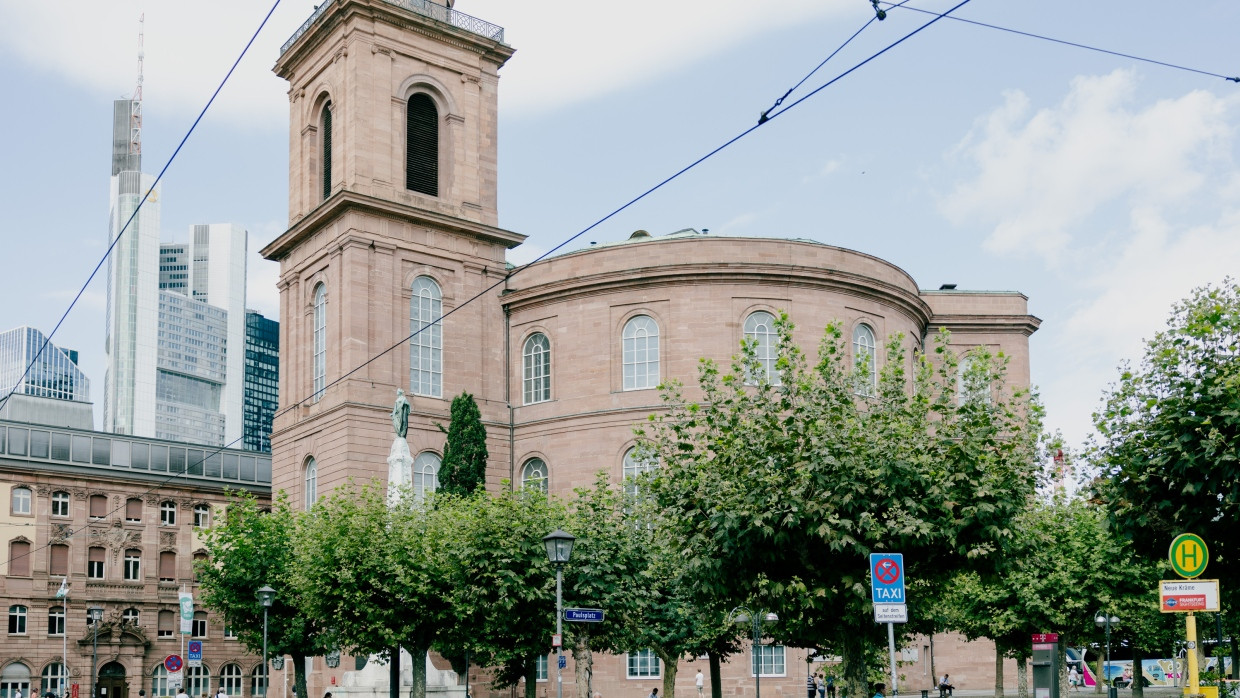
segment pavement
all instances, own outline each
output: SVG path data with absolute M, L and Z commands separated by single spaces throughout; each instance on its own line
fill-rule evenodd
M 1182 696 L 1184 688 L 1160 687 L 1146 687 L 1143 692 L 1144 698 L 1169 698 Z M 995 694 L 994 689 L 955 689 L 953 693 L 953 698 L 994 698 Z M 1091 686 L 1078 691 L 1071 691 L 1061 694 L 1061 698 L 1108 698 L 1105 690 L 1096 694 Z M 902 689 L 899 695 L 903 698 L 920 698 L 920 688 L 913 691 Z M 1119 698 L 1132 698 L 1132 689 L 1117 689 Z M 1005 690 L 1004 698 L 1019 698 L 1016 689 Z M 938 698 L 937 689 L 930 692 L 929 698 Z M 1033 698 L 1031 689 L 1029 698 Z

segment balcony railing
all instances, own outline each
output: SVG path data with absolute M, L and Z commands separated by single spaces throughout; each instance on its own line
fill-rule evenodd
M 504 28 L 428 0 L 382 0 L 387 3 L 500 43 L 504 42 Z M 280 49 L 281 56 L 295 43 L 336 0 L 324 0 Z

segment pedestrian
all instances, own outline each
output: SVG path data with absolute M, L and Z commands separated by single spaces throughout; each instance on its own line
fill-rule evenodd
M 807 698 L 814 698 L 817 690 L 817 684 L 812 673 L 807 675 L 806 689 L 807 691 Z
M 13 698 L 23 698 L 23 695 L 20 689 L 21 688 L 16 688 L 12 694 L 11 694 Z
M 704 675 L 700 668 L 696 672 L 695 683 L 698 698 L 704 698 Z
M 1068 676 L 1068 681 L 1070 686 L 1073 691 L 1078 691 L 1081 680 L 1081 676 L 1074 664 L 1070 669 Z
M 834 674 L 827 674 L 826 680 L 827 698 L 836 698 L 836 692 Z
M 824 676 L 821 672 L 816 675 L 816 685 L 818 692 L 818 698 L 825 698 L 825 693 L 826 689 Z
M 885 698 L 885 683 L 875 683 L 875 693 L 873 698 Z
M 218 688 L 215 698 L 228 698 L 228 694 L 226 693 L 222 684 Z
M 189 698 L 188 694 L 185 690 L 184 686 L 180 686 L 176 695 L 176 698 Z
M 649 698 L 658 698 L 658 688 L 656 687 L 652 689 L 652 690 L 648 697 Z

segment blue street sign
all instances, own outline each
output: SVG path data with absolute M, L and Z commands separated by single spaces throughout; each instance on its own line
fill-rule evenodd
M 562 669 L 566 668 L 566 657 L 562 655 L 558 657 L 558 669 Z
M 906 602 L 905 591 L 904 567 L 902 553 L 871 553 L 870 558 L 870 567 L 872 583 L 872 602 L 876 604 L 902 604 Z
M 187 659 L 190 661 L 202 661 L 202 645 L 201 641 L 190 641 L 187 646 Z
M 604 619 L 604 611 L 601 609 L 585 609 L 569 608 L 563 610 L 563 620 L 573 622 L 602 622 Z

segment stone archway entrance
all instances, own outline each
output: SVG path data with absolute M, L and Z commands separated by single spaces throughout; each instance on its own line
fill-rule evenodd
M 106 664 L 100 668 L 97 684 L 98 688 L 98 698 L 128 698 L 128 684 L 126 680 L 126 672 L 124 666 L 114 661 Z

